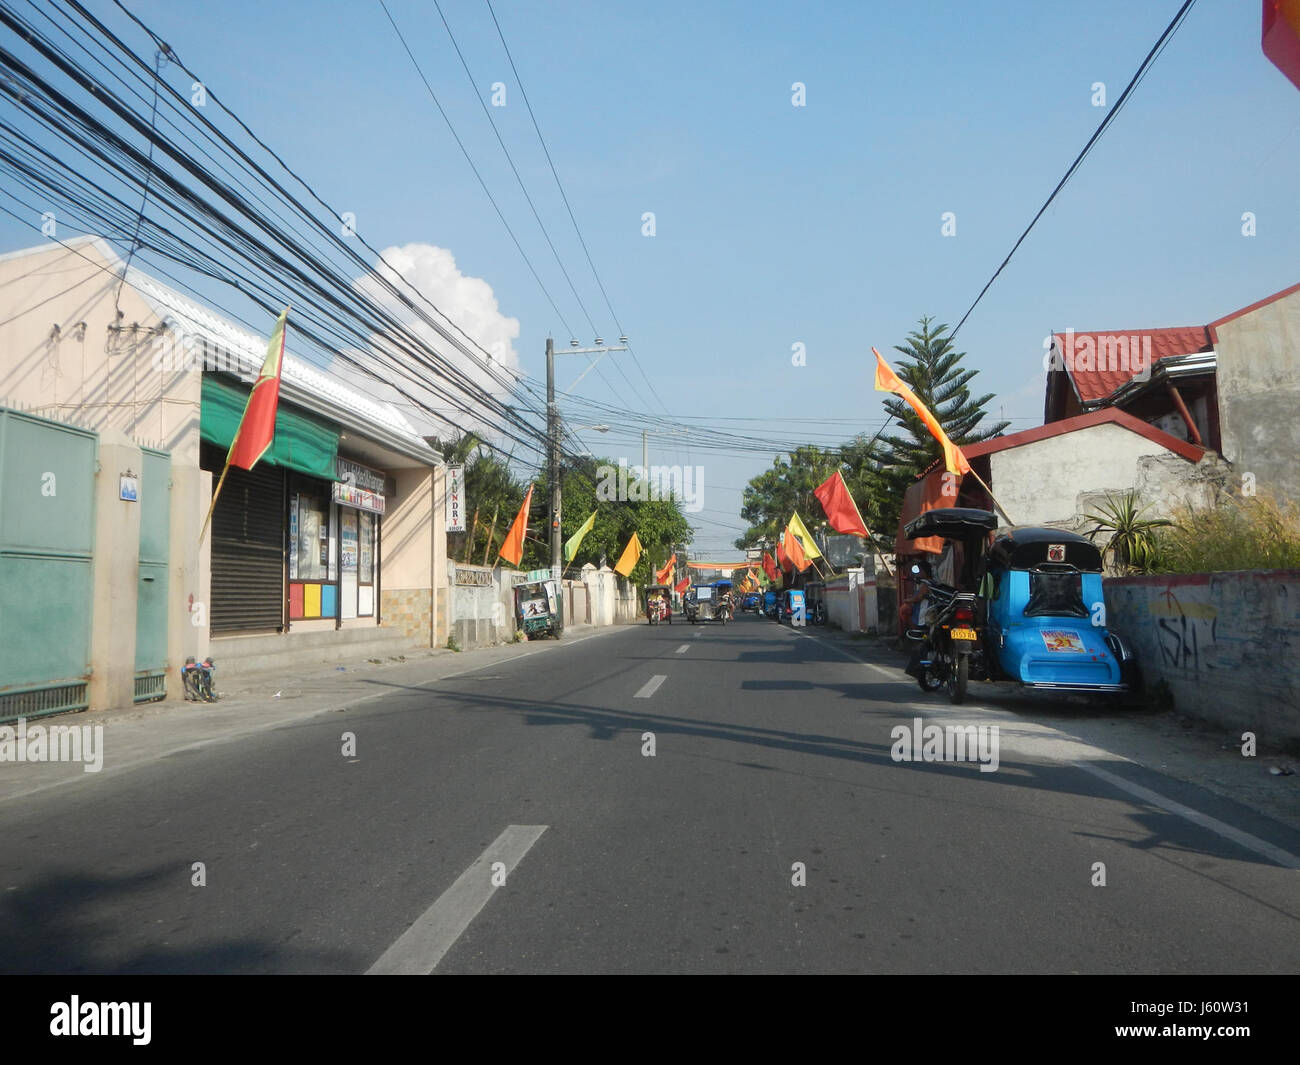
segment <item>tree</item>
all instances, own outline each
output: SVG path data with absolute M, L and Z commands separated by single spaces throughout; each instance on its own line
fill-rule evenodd
M 486 551 L 488 566 L 494 563 L 506 529 L 516 514 L 528 484 L 522 483 L 509 471 L 508 460 L 501 460 L 489 445 L 470 431 L 458 437 L 445 440 L 435 437 L 426 437 L 426 441 L 443 455 L 447 464 L 464 466 L 464 492 L 467 516 L 477 514 L 477 529 L 471 522 L 464 533 L 447 533 L 448 559 L 482 564 Z M 494 515 L 497 523 L 495 536 L 491 533 Z M 534 502 L 540 497 L 535 489 Z M 489 536 L 493 543 L 489 550 Z
M 906 345 L 894 348 L 904 356 L 904 362 L 895 368 L 898 375 L 935 416 L 951 440 L 959 446 L 979 442 L 1001 435 L 1010 423 L 1004 420 L 981 428 L 986 415 L 985 405 L 996 397 L 991 393 L 972 399 L 969 384 L 979 371 L 961 369 L 960 364 L 966 353 L 955 351 L 946 324 L 932 328 L 930 316 L 919 319 L 920 329 L 909 334 Z M 933 462 L 944 458 L 941 446 L 910 406 L 897 396 L 884 399 L 886 409 L 907 432 L 883 438 L 886 453 L 881 474 L 887 491 L 881 516 L 891 534 L 896 527 L 905 489 Z
M 788 453 L 788 460 L 779 456 L 774 459 L 772 467 L 750 480 L 744 491 L 740 516 L 750 523 L 750 528 L 735 543 L 736 548 L 745 549 L 763 540 L 773 546 L 795 510 L 813 526 L 820 523 L 822 512 L 814 493 L 815 489 L 840 467 L 840 456 L 838 452 L 807 445 Z

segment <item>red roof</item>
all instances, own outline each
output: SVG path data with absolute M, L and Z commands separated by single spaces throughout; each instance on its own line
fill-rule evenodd
M 1138 376 L 1143 364 L 1139 361 L 1137 371 L 1132 368 L 1134 359 L 1125 364 L 1122 358 L 1107 358 L 1112 338 L 1122 339 L 1127 350 L 1134 344 L 1141 345 L 1140 352 L 1149 351 L 1151 366 L 1162 359 L 1213 350 L 1208 326 L 1197 326 L 1123 331 L 1056 333 L 1053 338 L 1057 349 L 1066 355 L 1066 368 L 1082 403 L 1089 404 L 1105 400 Z M 1072 335 L 1077 360 L 1071 361 L 1068 345 Z

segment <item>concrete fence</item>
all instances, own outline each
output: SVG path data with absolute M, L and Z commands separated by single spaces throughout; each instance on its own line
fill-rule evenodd
M 513 570 L 470 565 L 452 561 L 448 563 L 449 629 L 459 645 L 465 649 L 511 641 L 516 630 L 513 608 L 513 591 L 518 573 Z M 639 589 L 610 570 L 586 565 L 578 579 L 562 581 L 563 608 L 566 628 L 620 624 L 635 620 L 641 613 Z
M 825 587 L 828 623 L 848 632 L 876 633 L 880 630 L 877 589 L 875 574 L 865 574 L 863 568 L 851 568 L 844 573 L 827 581 Z
M 1164 681 L 1180 711 L 1242 731 L 1253 731 L 1262 743 L 1300 745 L 1300 570 L 1268 571 L 1134 577 L 1107 580 L 1105 587 L 1107 625 L 1134 643 L 1147 685 Z

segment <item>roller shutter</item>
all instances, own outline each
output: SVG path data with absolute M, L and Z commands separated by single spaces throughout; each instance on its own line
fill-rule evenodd
M 229 470 L 212 518 L 210 631 L 214 635 L 241 632 L 271 632 L 284 628 L 284 541 L 287 506 L 284 469 L 260 463 L 251 472 L 233 467 Z M 205 454 L 204 467 L 208 468 L 213 456 Z M 217 474 L 224 458 L 217 459 Z

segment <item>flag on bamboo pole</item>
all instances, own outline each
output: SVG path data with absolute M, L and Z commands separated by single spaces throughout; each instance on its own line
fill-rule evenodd
M 792 532 L 798 539 L 805 555 L 808 560 L 823 557 L 813 537 L 808 531 L 795 510 L 786 531 Z
M 875 390 L 895 393 L 908 403 L 942 447 L 947 471 L 954 474 L 965 474 L 972 471 L 969 463 L 960 448 L 951 441 L 936 418 L 886 362 L 877 350 L 873 347 L 877 362 L 875 378 Z
M 790 525 L 787 525 L 785 532 L 784 545 L 786 557 L 801 573 L 811 564 L 803 547 L 793 532 Z
M 838 533 L 850 534 L 867 537 L 869 533 L 860 512 L 845 482 L 841 471 L 837 471 L 813 492 L 821 504 L 831 527 Z
M 665 583 L 671 575 L 675 566 L 677 561 L 675 553 L 673 553 L 663 568 L 656 573 L 655 577 L 656 583 L 661 584 Z
M 775 583 L 777 580 L 777 566 L 771 554 L 765 551 L 763 555 L 762 563 L 763 569 L 769 580 Z
M 523 502 L 512 524 L 498 553 L 499 557 L 503 558 L 516 568 L 520 563 L 522 557 L 529 510 L 534 487 L 531 483 L 528 488 Z
M 596 511 L 595 510 L 571 538 L 565 542 L 563 556 L 566 564 L 573 560 L 584 538 L 593 529 Z
M 249 398 L 228 452 L 227 459 L 213 494 L 209 510 L 200 534 L 200 545 L 203 540 L 230 465 L 250 471 L 271 446 L 274 439 L 288 315 L 290 309 L 287 305 L 277 321 L 269 339 L 263 365 L 250 393 Z
M 637 533 L 634 531 L 618 562 L 614 568 L 616 572 L 625 577 L 629 577 L 632 570 L 638 562 L 643 549 Z

